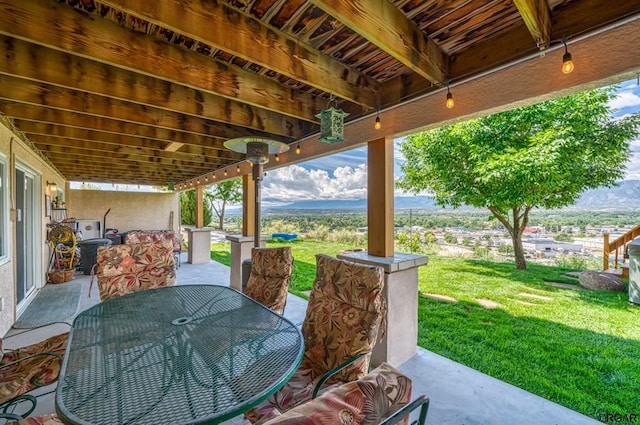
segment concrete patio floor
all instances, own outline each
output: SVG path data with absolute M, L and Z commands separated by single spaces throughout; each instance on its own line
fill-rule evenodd
M 395 366 L 412 379 L 414 399 L 419 394 L 426 394 L 431 400 L 427 420 L 427 424 L 454 425 L 534 425 L 599 424 L 600 422 L 518 388 L 419 347 L 417 354 L 406 362 Z M 229 268 L 217 262 L 202 264 L 190 264 L 186 262 L 186 254 L 183 254 L 182 264 L 177 271 L 178 284 L 208 284 L 229 285 Z M 36 342 L 44 337 L 62 332 L 68 328 L 63 325 L 54 325 L 42 330 L 30 332 L 28 336 L 18 336 L 7 341 L 6 347 L 20 346 Z M 304 319 L 307 301 L 290 293 L 284 315 L 295 323 L 300 323 Z M 99 302 L 98 290 L 95 286 L 89 298 L 89 276 L 76 274 L 75 280 L 82 280 L 83 291 L 78 312 L 83 310 Z M 34 415 L 54 412 L 53 393 L 38 397 L 38 405 Z M 226 422 L 225 425 L 238 425 L 248 423 L 240 417 Z M 17 331 L 13 329 L 7 335 Z

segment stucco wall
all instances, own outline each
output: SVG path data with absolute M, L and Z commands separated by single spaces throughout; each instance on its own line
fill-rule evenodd
M 15 263 L 13 259 L 15 252 L 15 222 L 13 218 L 14 182 L 15 178 L 14 173 L 15 163 L 21 164 L 35 174 L 35 189 L 38 194 L 39 204 L 37 208 L 40 220 L 36 219 L 36 224 L 38 228 L 40 261 L 36 266 L 35 284 L 36 288 L 42 287 L 46 281 L 47 262 L 49 257 L 49 248 L 46 243 L 46 224 L 50 221 L 45 215 L 44 194 L 51 195 L 46 187 L 46 181 L 56 182 L 59 187 L 64 187 L 64 179 L 38 155 L 12 132 L 5 120 L 0 119 L 0 153 L 7 162 L 8 180 L 5 187 L 9 189 L 9 200 L 8 205 L 1 204 L 9 221 L 8 229 L 9 251 L 9 259 L 0 265 L 0 297 L 4 298 L 5 308 L 0 313 L 0 335 L 4 335 L 13 324 L 17 317 L 15 282 Z M 31 299 L 36 293 L 32 293 Z
M 179 195 L 174 193 L 125 192 L 121 191 L 96 190 L 70 190 L 66 198 L 67 208 L 67 216 L 81 220 L 97 220 L 102 222 L 106 212 L 110 209 L 104 224 L 106 228 L 114 228 L 122 232 L 130 230 L 170 230 L 179 231 Z

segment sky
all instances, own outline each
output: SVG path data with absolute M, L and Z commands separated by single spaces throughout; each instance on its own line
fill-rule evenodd
M 348 151 L 268 171 L 263 183 L 262 201 L 265 206 L 283 204 L 303 200 L 321 200 L 328 199 L 353 200 L 366 198 L 367 178 L 367 168 L 366 164 L 367 148 L 362 147 Z M 618 96 L 610 103 L 614 117 L 619 117 L 640 112 L 640 87 L 636 78 L 619 84 Z M 626 180 L 640 180 L 640 137 L 630 142 L 632 156 L 627 168 Z M 395 142 L 395 176 L 398 177 L 403 159 L 399 146 L 402 140 L 398 138 Z M 396 196 L 412 196 L 397 190 Z

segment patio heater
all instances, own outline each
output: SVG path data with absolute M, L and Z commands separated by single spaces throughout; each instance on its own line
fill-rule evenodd
M 261 184 L 264 174 L 264 164 L 269 163 L 269 154 L 278 154 L 283 153 L 289 150 L 289 145 L 282 142 L 267 139 L 252 137 L 242 137 L 228 140 L 224 142 L 224 146 L 233 151 L 246 154 L 246 161 L 252 164 L 252 175 L 255 187 L 255 212 L 254 235 L 254 247 L 258 248 L 260 245 L 260 228 Z

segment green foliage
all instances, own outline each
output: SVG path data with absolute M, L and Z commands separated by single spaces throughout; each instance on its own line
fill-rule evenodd
M 351 248 L 362 246 L 366 243 L 366 239 L 365 235 L 352 230 L 344 229 L 339 229 L 332 232 L 328 234 L 327 240 L 332 242 L 341 243 L 351 244 Z
M 262 227 L 264 234 L 281 233 L 299 233 L 299 228 L 297 224 L 293 222 L 281 220 L 274 220 L 276 221 L 271 221 Z
M 218 228 L 223 231 L 224 228 L 224 223 L 225 213 L 227 205 L 241 202 L 243 197 L 242 190 L 242 181 L 239 177 L 234 179 L 227 180 L 208 187 L 205 191 L 204 195 L 211 209 L 216 215 L 218 219 Z
M 307 237 L 311 239 L 320 240 L 327 240 L 330 232 L 330 228 L 326 225 L 322 224 L 318 224 L 315 226 L 307 232 Z
M 420 233 L 414 232 L 403 231 L 396 234 L 396 239 L 398 247 L 400 251 L 412 253 L 423 253 L 423 246 L 421 240 Z
M 559 233 L 555 235 L 554 236 L 554 240 L 562 242 L 573 242 L 573 237 L 571 234 L 565 233 Z
M 180 192 L 181 220 L 181 224 L 186 225 L 197 225 L 195 216 L 196 208 L 196 190 L 188 190 L 186 191 Z M 210 225 L 212 218 L 212 214 L 208 203 L 204 202 L 203 208 L 204 224 L 206 226 Z
M 503 244 L 498 247 L 498 252 L 502 254 L 513 255 L 514 251 L 514 250 L 513 246 Z
M 457 244 L 458 240 L 456 236 L 448 232 L 445 232 L 444 235 L 444 242 L 450 244 Z
M 522 229 L 527 225 L 529 211 L 535 207 L 550 209 L 572 205 L 583 191 L 603 186 L 609 187 L 623 177 L 630 154 L 629 141 L 637 135 L 640 124 L 640 116 L 631 116 L 615 120 L 611 118 L 608 103 L 614 96 L 614 86 L 585 92 L 408 136 L 400 148 L 407 160 L 402 166 L 403 176 L 397 185 L 407 191 L 417 193 L 427 190 L 434 194 L 437 205 L 457 207 L 466 205 L 488 209 L 513 237 L 517 269 L 526 268 L 520 237 Z

